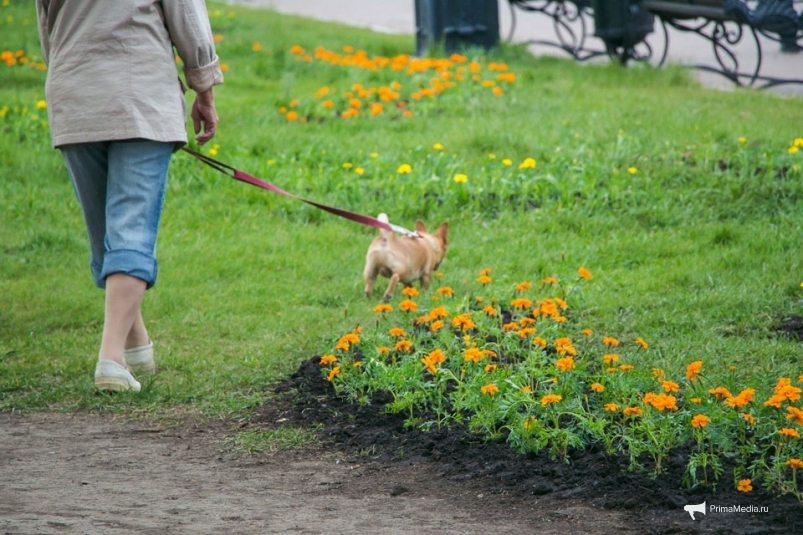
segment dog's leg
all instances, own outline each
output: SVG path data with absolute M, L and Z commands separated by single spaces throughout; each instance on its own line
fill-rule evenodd
M 365 286 L 364 290 L 367 298 L 371 299 L 374 284 L 378 276 L 378 270 L 372 263 L 368 262 L 365 267 L 363 277 L 364 275 Z
M 426 273 L 421 277 L 420 282 L 422 290 L 426 290 L 429 286 L 431 277 L 430 274 Z
M 401 276 L 397 273 L 392 273 L 394 274 L 390 277 L 390 281 L 388 287 L 385 292 L 383 297 L 385 302 L 389 302 L 393 297 L 396 285 L 399 283 Z

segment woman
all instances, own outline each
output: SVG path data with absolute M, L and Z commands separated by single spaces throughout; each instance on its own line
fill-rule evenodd
M 104 391 L 141 390 L 134 374 L 155 372 L 153 349 L 140 309 L 145 291 L 156 283 L 157 273 L 155 246 L 164 198 L 167 173 L 171 154 L 187 142 L 184 91 L 176 66 L 174 48 L 182 62 L 187 85 L 196 93 L 191 112 L 197 143 L 203 144 L 213 138 L 218 123 L 212 87 L 223 82 L 204 0 L 117 0 L 109 3 L 92 0 L 37 0 L 39 31 L 44 59 L 48 66 L 46 95 L 53 145 L 61 151 L 84 216 L 91 249 L 90 267 L 96 286 L 105 289 L 104 327 L 95 373 L 95 386 Z

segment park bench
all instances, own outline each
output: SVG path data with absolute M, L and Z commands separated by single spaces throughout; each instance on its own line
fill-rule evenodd
M 540 39 L 530 41 L 536 44 L 556 46 L 580 60 L 606 55 L 616 58 L 624 64 L 632 60 L 647 61 L 657 66 L 665 65 L 670 44 L 670 29 L 697 34 L 710 46 L 715 64 L 701 64 L 694 67 L 723 75 L 736 84 L 763 88 L 788 83 L 803 84 L 803 56 L 799 71 L 773 77 L 761 75 L 763 47 L 770 44 L 787 53 L 797 53 L 803 50 L 803 0 L 513 0 L 508 0 L 512 22 L 508 40 L 512 40 L 516 27 L 516 12 L 539 13 L 552 19 L 556 39 Z M 599 38 L 605 48 L 596 47 L 589 37 Z M 655 33 L 656 19 L 659 32 Z

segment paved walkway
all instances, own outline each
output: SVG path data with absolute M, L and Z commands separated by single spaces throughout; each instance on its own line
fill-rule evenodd
M 240 4 L 274 9 L 279 12 L 297 15 L 390 33 L 415 34 L 415 13 L 414 0 L 234 0 Z M 695 34 L 685 33 L 670 29 L 667 63 L 716 65 L 713 49 L 707 41 Z M 761 37 L 763 54 L 761 74 L 767 76 L 803 79 L 803 54 L 781 54 L 779 45 Z M 539 13 L 524 13 L 517 9 L 515 16 L 515 29 L 512 38 L 515 43 L 536 40 L 555 40 L 555 35 L 552 20 Z M 736 51 L 743 71 L 755 65 L 756 58 L 755 47 L 750 48 L 748 36 L 744 36 Z M 695 70 L 695 75 L 704 85 L 728 90 L 734 87 L 730 81 L 720 75 Z M 506 1 L 500 0 L 500 33 L 503 39 L 509 35 L 513 26 L 513 17 Z M 531 44 L 531 51 L 537 55 L 558 55 L 568 57 L 565 53 L 552 47 Z M 803 84 L 788 84 L 771 89 L 776 92 L 803 96 Z M 602 42 L 592 37 L 585 45 L 595 47 Z M 587 33 L 593 33 L 593 26 L 587 29 Z

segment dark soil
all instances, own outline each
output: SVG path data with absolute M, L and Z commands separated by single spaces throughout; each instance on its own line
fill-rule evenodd
M 349 403 L 336 395 L 330 383 L 323 379 L 317 357 L 307 361 L 278 388 L 280 403 L 266 408 L 258 424 L 266 427 L 290 424 L 306 426 L 314 422 L 322 425 L 325 439 L 355 460 L 367 458 L 391 465 L 426 465 L 433 476 L 468 485 L 480 492 L 501 495 L 525 501 L 547 496 L 562 501 L 570 501 L 599 509 L 624 512 L 639 532 L 655 534 L 685 533 L 694 534 L 780 534 L 803 533 L 803 505 L 792 496 L 775 497 L 757 490 L 748 494 L 722 489 L 731 487 L 733 479 L 728 471 L 722 476 L 720 488 L 685 489 L 681 482 L 685 463 L 679 454 L 668 460 L 665 473 L 654 479 L 646 473 L 628 472 L 628 459 L 609 455 L 596 449 L 572 452 L 569 464 L 565 464 L 549 459 L 546 454 L 528 455 L 517 453 L 502 440 L 490 441 L 469 431 L 465 426 L 453 425 L 447 429 L 425 431 L 405 428 L 403 415 L 385 413 L 384 407 L 388 400 L 378 395 L 367 405 Z M 683 505 L 703 503 L 708 505 L 754 507 L 758 512 L 710 512 L 693 522 Z

